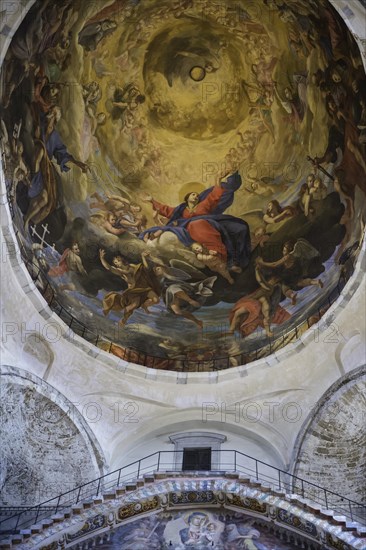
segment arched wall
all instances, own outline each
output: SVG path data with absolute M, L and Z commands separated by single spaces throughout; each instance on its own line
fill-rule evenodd
M 364 483 L 366 459 L 365 455 L 366 443 L 365 420 L 366 400 L 366 367 L 351 372 L 333 384 L 318 402 L 317 411 L 306 420 L 296 442 L 292 464 L 292 470 L 295 475 L 330 489 L 334 486 L 335 477 L 343 493 L 356 502 L 365 502 L 365 487 Z
M 77 410 L 63 395 L 41 379 L 23 370 L 4 366 L 0 372 L 1 390 L 1 471 L 2 476 L 1 491 L 1 506 L 33 505 L 35 501 L 43 501 L 92 479 L 104 474 L 106 465 L 103 457 L 103 453 L 91 430 Z

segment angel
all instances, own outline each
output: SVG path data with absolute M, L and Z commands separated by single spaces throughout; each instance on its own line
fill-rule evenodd
M 263 247 L 270 237 L 267 233 L 266 228 L 266 226 L 262 225 L 258 227 L 257 227 L 251 235 L 251 247 L 252 251 L 258 246 Z
M 311 199 L 316 200 L 323 200 L 326 198 L 327 194 L 327 188 L 322 179 L 318 177 L 317 176 L 314 180 L 313 185 L 309 192 Z
M 251 193 L 258 196 L 271 196 L 276 193 L 275 188 L 268 184 L 272 182 L 271 178 L 265 177 L 258 179 L 252 179 L 249 175 L 247 183 L 245 187 L 246 190 Z
M 130 201 L 123 197 L 116 195 L 107 195 L 105 200 L 99 193 L 95 192 L 90 197 L 96 200 L 90 203 L 90 209 L 98 209 L 102 211 L 114 213 L 117 217 L 124 215 L 129 208 Z
M 293 126 L 297 129 L 304 118 L 307 109 L 306 82 L 306 78 L 301 75 L 295 75 L 294 80 L 297 85 L 297 92 L 295 93 L 291 87 L 287 86 L 284 90 L 284 99 L 281 98 L 277 88 L 277 82 L 274 87 L 277 98 L 284 109 L 288 114 Z
M 88 109 L 91 108 L 93 109 L 94 107 L 102 97 L 102 93 L 99 85 L 96 81 L 92 81 L 82 86 L 82 96 L 84 100 L 87 112 L 89 112 Z
M 11 195 L 14 199 L 16 195 L 16 188 L 19 182 L 24 182 L 29 188 L 30 184 L 30 180 L 29 178 L 30 172 L 24 161 L 23 156 L 24 148 L 23 143 L 19 141 L 16 146 L 16 151 L 15 166 L 13 174 L 13 178 L 11 191 Z
M 281 283 L 283 294 L 287 297 L 291 299 L 293 305 L 296 305 L 297 293 L 293 290 L 304 288 L 307 286 L 316 286 L 323 288 L 323 283 L 321 279 L 316 279 L 309 277 L 309 272 L 313 271 L 315 263 L 319 265 L 320 258 L 320 254 L 306 239 L 300 238 L 296 241 L 288 240 L 283 246 L 283 256 L 278 261 L 272 262 L 266 262 L 259 256 L 256 261 L 257 266 L 270 268 L 274 269 L 281 268 Z M 325 269 L 322 266 L 322 271 Z
M 121 255 L 117 255 L 113 257 L 112 262 L 112 266 L 108 263 L 105 257 L 105 250 L 100 248 L 99 253 L 100 260 L 104 268 L 116 275 L 122 278 L 127 284 L 128 288 L 132 288 L 135 283 L 135 274 L 137 269 L 137 265 L 126 262 Z
M 101 78 L 105 76 L 112 76 L 115 74 L 113 71 L 109 71 L 108 65 L 104 62 L 110 56 L 110 52 L 107 48 L 102 51 L 94 50 L 90 52 L 90 56 L 92 63 L 93 68 L 95 73 L 98 78 Z M 117 60 L 114 58 L 114 62 Z
M 236 303 L 230 314 L 230 335 L 239 329 L 243 336 L 248 336 L 260 326 L 264 328 L 267 336 L 272 337 L 271 323 L 279 324 L 289 319 L 290 314 L 279 305 L 282 293 L 280 280 L 278 276 L 271 275 L 267 280 L 259 266 L 257 265 L 255 271 L 256 279 L 259 285 L 258 289 L 247 296 L 245 296 Z
M 90 216 L 90 222 L 104 229 L 109 233 L 113 235 L 117 236 L 121 235 L 126 232 L 125 228 L 119 226 L 117 216 L 111 212 L 107 212 L 101 211 Z
M 267 226 L 267 232 L 271 233 L 283 225 L 285 221 L 292 217 L 296 214 L 296 210 L 290 206 L 286 206 L 282 207 L 277 200 L 273 200 L 268 203 L 266 212 L 263 217 L 263 221 Z
M 251 118 L 250 125 L 258 128 L 258 132 L 267 132 L 271 135 L 273 143 L 275 143 L 275 132 L 272 117 L 272 112 L 273 96 L 272 92 L 267 89 L 264 89 L 255 84 L 248 83 L 243 80 L 242 83 L 242 87 L 249 100 L 249 106 L 250 108 L 249 113 Z
M 78 39 L 78 43 L 83 46 L 86 51 L 94 51 L 99 43 L 102 39 L 115 31 L 117 27 L 117 23 L 112 20 L 106 19 L 101 21 L 91 23 L 87 25 L 79 32 Z
M 136 230 L 132 232 L 139 233 L 146 229 L 147 221 L 146 215 L 142 213 L 142 209 L 140 205 L 136 203 L 132 202 L 130 204 L 130 212 L 132 219 L 132 223 L 136 224 Z
M 272 59 L 268 62 L 262 60 L 255 64 L 252 64 L 252 72 L 258 84 L 261 88 L 269 93 L 271 97 L 273 96 L 274 80 L 273 82 L 272 74 L 276 65 L 278 60 L 276 57 L 272 57 Z
M 163 300 L 168 310 L 176 315 L 181 316 L 195 323 L 201 330 L 203 327 L 203 322 L 193 315 L 192 311 L 201 307 L 209 296 L 213 294 L 212 288 L 217 278 L 217 276 L 205 278 L 203 273 L 184 262 L 179 260 L 170 260 L 170 266 L 167 266 L 158 259 L 151 256 L 149 252 L 145 252 L 145 258 L 149 258 L 150 267 L 159 283 Z
M 125 88 L 119 88 L 115 87 L 111 89 L 112 94 L 111 101 L 111 111 L 112 119 L 116 120 L 120 119 L 123 115 L 124 111 L 127 109 L 131 112 L 136 110 L 139 106 L 145 102 L 145 96 L 141 94 L 140 90 L 134 83 L 129 83 L 123 87 Z
M 0 123 L 0 140 L 1 156 L 3 163 L 5 170 L 6 168 L 7 162 L 10 160 L 11 156 L 11 149 L 8 132 L 4 121 L 1 118 Z
M 102 248 L 99 252 L 100 260 L 104 268 L 114 274 L 120 277 L 127 283 L 128 288 L 121 293 L 115 292 L 111 292 L 106 294 L 103 299 L 103 311 L 104 315 L 108 315 L 110 311 L 124 311 L 124 315 L 119 324 L 124 327 L 135 310 L 141 307 L 146 313 L 151 314 L 149 307 L 159 302 L 160 289 L 156 278 L 151 276 L 149 267 L 146 261 L 146 252 L 142 252 L 142 262 L 138 264 L 129 264 L 119 255 L 115 256 L 112 261 L 113 266 L 109 264 L 105 258 L 105 252 Z
M 196 242 L 191 245 L 191 249 L 194 253 L 199 261 L 200 261 L 212 271 L 217 272 L 231 284 L 234 284 L 234 280 L 231 276 L 227 268 L 227 266 L 217 254 L 217 251 L 213 250 L 209 250 L 205 247 L 199 243 Z

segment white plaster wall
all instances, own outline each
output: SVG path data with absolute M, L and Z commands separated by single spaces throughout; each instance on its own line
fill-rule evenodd
M 360 256 L 355 274 L 344 290 L 340 299 L 327 313 L 318 326 L 313 327 L 302 339 L 270 357 L 247 366 L 216 373 L 174 373 L 158 371 L 127 363 L 97 349 L 72 334 L 50 310 L 36 289 L 17 253 L 7 205 L 1 200 L 1 255 L 2 329 L 1 360 L 3 364 L 17 366 L 45 379 L 72 402 L 86 419 L 105 453 L 109 466 L 115 468 L 151 451 L 168 447 L 168 434 L 180 431 L 196 429 L 223 433 L 228 436 L 227 446 L 236 447 L 262 460 L 286 467 L 289 463 L 294 443 L 304 420 L 322 395 L 340 376 L 365 363 L 365 246 Z M 48 360 L 42 352 L 37 353 L 37 342 L 33 342 L 31 354 L 27 342 L 30 333 L 40 335 L 50 349 Z M 355 0 L 349 3 L 357 17 L 364 18 L 361 5 Z M 7 26 L 20 24 L 20 11 L 12 18 L 9 14 Z M 1 36 L 3 53 L 7 37 Z

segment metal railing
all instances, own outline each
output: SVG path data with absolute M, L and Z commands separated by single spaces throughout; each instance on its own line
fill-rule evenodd
M 364 524 L 366 519 L 366 506 L 300 477 L 290 474 L 283 470 L 236 450 L 211 451 L 211 470 L 197 468 L 193 470 L 182 470 L 183 456 L 184 451 L 159 451 L 133 462 L 114 471 L 47 500 L 37 505 L 24 509 L 20 512 L 5 518 L 0 523 L 0 532 L 8 536 L 50 517 L 50 508 L 56 514 L 84 501 L 91 500 L 106 493 L 111 492 L 118 487 L 131 484 L 142 476 L 159 472 L 204 475 L 208 477 L 230 472 L 234 472 L 245 475 L 264 484 L 269 488 L 284 491 L 288 497 L 293 494 L 307 499 L 322 508 L 331 510 L 337 514 L 344 516 L 350 521 Z M 4 515 L 4 507 L 0 512 Z
M 15 230 L 21 257 L 38 290 L 49 306 L 74 333 L 103 350 L 116 356 L 123 360 L 151 368 L 181 372 L 208 372 L 224 370 L 232 367 L 245 365 L 268 356 L 300 338 L 314 323 L 318 322 L 327 309 L 338 299 L 347 280 L 340 278 L 338 283 L 330 292 L 324 301 L 313 311 L 312 315 L 308 317 L 291 330 L 266 338 L 266 343 L 257 349 L 248 341 L 247 350 L 232 354 L 228 353 L 223 356 L 214 355 L 208 359 L 197 360 L 183 354 L 176 358 L 152 355 L 133 347 L 125 347 L 112 341 L 107 337 L 93 331 L 69 312 L 61 303 L 44 272 L 28 257 L 28 253 L 18 236 L 20 230 Z

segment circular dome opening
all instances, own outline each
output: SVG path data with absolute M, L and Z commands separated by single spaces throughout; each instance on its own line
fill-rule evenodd
M 194 66 L 190 71 L 190 76 L 194 81 L 199 82 L 201 81 L 205 78 L 206 74 L 206 69 L 200 66 Z

